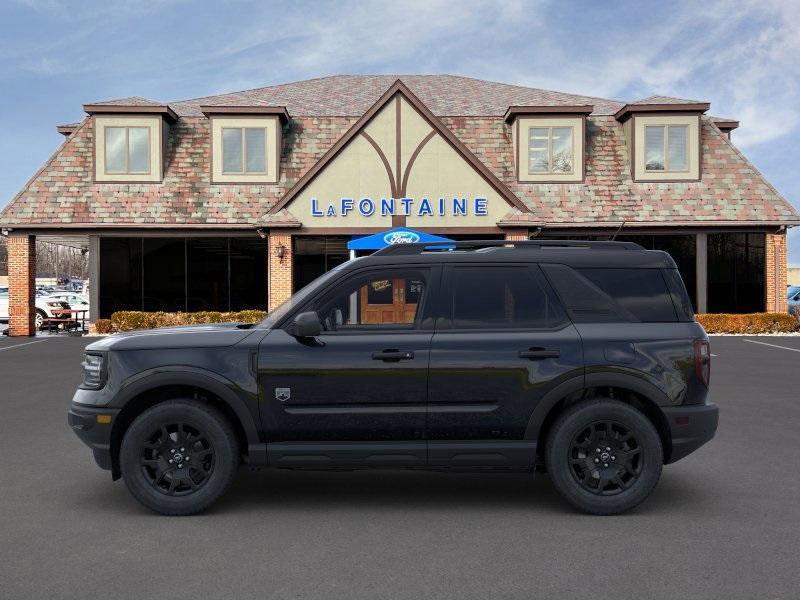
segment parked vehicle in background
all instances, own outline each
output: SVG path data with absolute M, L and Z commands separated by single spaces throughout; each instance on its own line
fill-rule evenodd
M 83 382 L 73 397 L 68 419 L 75 432 L 93 451 L 97 464 L 123 479 L 136 500 L 163 514 L 191 514 L 209 507 L 229 486 L 242 459 L 253 465 L 295 469 L 411 468 L 519 472 L 546 469 L 557 490 L 573 505 L 591 514 L 616 514 L 632 508 L 651 495 L 664 465 L 682 459 L 715 436 L 719 409 L 707 401 L 710 372 L 709 339 L 696 318 L 674 260 L 665 252 L 646 250 L 634 243 L 546 241 L 448 242 L 437 250 L 429 244 L 395 245 L 338 266 L 302 289 L 258 324 L 219 324 L 130 333 L 106 338 L 86 347 Z
M 787 289 L 787 294 L 788 308 L 790 313 L 796 314 L 800 314 L 800 286 L 789 286 Z
M 81 294 L 74 292 L 69 292 L 59 291 L 49 295 L 49 298 L 67 302 L 72 309 L 81 310 L 89 310 L 89 298 Z
M 58 318 L 60 315 L 60 311 L 72 309 L 70 303 L 58 296 L 44 295 L 38 295 L 38 292 L 35 298 L 35 323 L 37 329 L 41 329 L 46 318 Z M 0 321 L 5 322 L 9 321 L 9 302 L 8 287 L 0 287 Z

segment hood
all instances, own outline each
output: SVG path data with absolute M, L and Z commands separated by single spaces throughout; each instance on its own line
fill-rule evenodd
M 182 326 L 145 330 L 140 330 L 118 334 L 114 334 L 92 343 L 86 349 L 90 351 L 163 349 L 176 348 L 206 348 L 232 346 L 247 337 L 255 331 L 250 325 L 238 323 L 216 323 L 210 324 Z

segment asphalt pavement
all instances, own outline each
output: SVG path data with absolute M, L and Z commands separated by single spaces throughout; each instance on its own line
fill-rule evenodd
M 595 518 L 575 512 L 557 496 L 546 475 L 454 474 L 395 471 L 328 473 L 242 470 L 229 493 L 208 513 L 194 517 L 162 518 L 139 506 L 120 482 L 95 466 L 90 454 L 65 423 L 68 401 L 80 378 L 81 349 L 90 340 L 71 338 L 0 338 L 0 598 L 163 599 L 391 599 L 587 599 L 788 599 L 800 596 L 800 478 L 798 474 L 800 427 L 800 337 L 713 337 L 712 396 L 721 407 L 720 428 L 714 441 L 684 460 L 666 467 L 658 488 L 646 503 L 627 515 Z

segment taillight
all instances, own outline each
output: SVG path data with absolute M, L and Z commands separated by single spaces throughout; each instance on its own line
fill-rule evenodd
M 708 388 L 710 381 L 710 369 L 711 365 L 710 360 L 711 357 L 709 344 L 707 340 L 695 340 L 693 345 L 694 353 L 695 372 L 698 379 Z

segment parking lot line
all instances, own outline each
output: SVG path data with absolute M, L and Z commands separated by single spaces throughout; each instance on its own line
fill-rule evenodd
M 34 341 L 25 343 L 12 345 L 13 346 L 0 347 L 0 351 L 8 350 L 21 347 L 23 346 L 27 346 L 33 344 L 49 341 L 47 340 L 38 340 Z
M 743 341 L 768 346 L 791 351 L 800 352 L 800 349 L 783 346 L 775 344 L 768 343 L 755 340 L 743 339 Z

